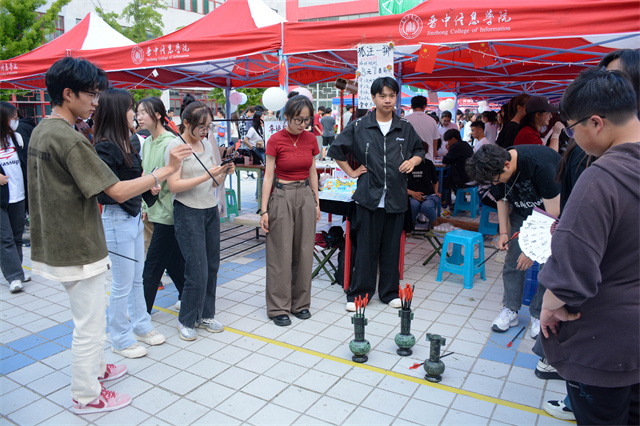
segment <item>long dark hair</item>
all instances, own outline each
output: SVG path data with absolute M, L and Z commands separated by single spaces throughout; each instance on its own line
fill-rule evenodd
M 1 126 L 0 139 L 0 147 L 3 149 L 7 149 L 10 145 L 9 139 L 15 139 L 15 132 L 11 129 L 10 124 L 11 119 L 18 109 L 12 104 L 8 102 L 2 101 L 0 104 L 0 122 Z
M 256 111 L 253 116 L 252 119 L 252 126 L 255 130 L 258 135 L 264 140 L 264 133 L 262 117 L 262 112 L 260 111 Z
M 176 135 L 174 131 L 168 124 L 169 119 L 166 110 L 162 101 L 157 97 L 149 97 L 143 99 L 139 101 L 136 107 L 136 112 L 141 105 L 150 117 L 156 126 L 159 121 L 164 128 L 164 129 Z M 156 113 L 160 114 L 160 119 L 156 118 Z
M 130 141 L 130 137 L 129 124 L 126 116 L 129 109 L 134 109 L 135 101 L 132 94 L 126 90 L 115 88 L 107 88 L 101 95 L 93 117 L 95 122 L 94 135 L 94 142 L 98 143 L 104 140 L 108 142 L 115 143 L 123 153 L 124 163 L 127 167 L 131 167 L 133 162 L 129 153 L 137 153 Z
M 571 138 L 568 143 L 566 148 L 562 156 L 561 162 L 559 163 L 557 171 L 555 177 L 556 182 L 562 183 L 567 166 L 567 163 L 571 153 L 578 145 L 575 139 Z M 586 161 L 586 165 L 585 168 L 589 166 L 591 162 L 595 161 L 596 157 L 592 156 L 586 156 L 583 161 Z
M 527 94 L 523 93 L 516 96 L 511 99 L 508 105 L 508 116 L 505 124 L 513 120 L 513 119 L 517 113 L 517 106 L 521 106 L 524 108 L 527 102 L 531 96 Z

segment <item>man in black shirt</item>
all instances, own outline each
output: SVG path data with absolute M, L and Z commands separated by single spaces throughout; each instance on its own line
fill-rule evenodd
M 411 209 L 412 219 L 414 223 L 420 214 L 424 215 L 429 222 L 430 226 L 437 218 L 438 206 L 440 202 L 440 195 L 438 191 L 438 176 L 434 165 L 430 160 L 426 159 L 414 168 L 412 172 L 408 174 L 408 187 L 407 191 L 409 198 Z M 423 147 L 428 148 L 427 144 L 423 142 Z
M 444 183 L 444 186 L 447 192 L 453 190 L 454 192 L 458 189 L 467 187 L 469 180 L 465 167 L 466 161 L 474 155 L 473 148 L 467 142 L 463 141 L 459 131 L 454 129 L 449 129 L 444 133 L 443 137 L 447 145 L 448 151 L 442 161 L 444 165 L 449 165 L 449 174 Z M 451 199 L 447 195 L 446 199 Z
M 548 147 L 536 145 L 525 145 L 513 147 L 507 150 L 491 143 L 481 147 L 469 161 L 467 167 L 470 177 L 478 183 L 492 184 L 491 193 L 497 201 L 500 235 L 497 245 L 502 250 L 506 250 L 508 242 L 512 235 L 518 232 L 524 221 L 532 212 L 535 206 L 558 218 L 560 211 L 560 186 L 555 180 L 556 168 L 561 159 L 558 153 Z M 503 269 L 504 292 L 503 297 L 503 309 L 492 325 L 493 330 L 503 332 L 518 324 L 518 311 L 521 307 L 526 271 L 534 263 L 522 253 L 517 238 L 509 246 Z M 540 284 L 530 306 L 531 324 L 530 334 L 532 338 L 536 338 L 540 328 L 540 314 L 544 287 Z

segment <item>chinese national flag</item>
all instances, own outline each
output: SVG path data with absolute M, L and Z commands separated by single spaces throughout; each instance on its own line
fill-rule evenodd
M 488 42 L 483 42 L 481 43 L 469 43 L 470 55 L 475 69 L 483 68 L 492 65 L 494 62 L 494 53 L 491 48 Z
M 433 72 L 438 52 L 439 46 L 430 45 L 422 44 L 420 48 L 415 70 L 426 74 L 430 74 Z
M 285 87 L 286 85 L 287 76 L 286 67 L 284 60 L 281 60 L 279 69 L 278 80 L 280 86 Z

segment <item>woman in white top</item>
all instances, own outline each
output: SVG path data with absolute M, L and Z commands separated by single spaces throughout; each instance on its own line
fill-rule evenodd
M 197 338 L 196 327 L 203 328 L 210 332 L 220 332 L 225 329 L 215 318 L 215 302 L 217 277 L 220 261 L 220 219 L 214 188 L 223 182 L 227 174 L 234 173 L 235 169 L 232 163 L 223 166 L 215 165 L 212 144 L 203 142 L 212 122 L 212 112 L 204 103 L 197 101 L 190 104 L 182 113 L 181 136 L 192 148 L 195 155 L 183 160 L 181 168 L 167 181 L 169 189 L 174 194 L 174 223 L 177 240 L 185 260 L 185 281 L 178 320 L 179 337 L 185 340 L 193 340 Z M 167 145 L 165 159 L 168 163 L 170 150 L 184 142 L 178 136 Z
M 23 284 L 25 276 L 22 266 L 22 238 L 24 227 L 26 192 L 26 153 L 21 135 L 15 132 L 18 126 L 18 114 L 15 106 L 7 102 L 0 102 L 0 192 L 1 196 L 0 209 L 0 264 L 4 277 L 10 284 L 10 293 L 16 293 L 23 290 Z
M 245 146 L 256 153 L 261 159 L 264 164 L 265 158 L 265 143 L 264 122 L 262 119 L 262 114 L 260 111 L 256 111 L 253 117 L 252 125 L 248 131 L 243 141 Z
M 482 114 L 482 122 L 486 125 L 484 130 L 485 136 L 490 143 L 495 143 L 497 138 L 498 133 L 497 112 L 489 110 L 491 111 L 484 111 Z

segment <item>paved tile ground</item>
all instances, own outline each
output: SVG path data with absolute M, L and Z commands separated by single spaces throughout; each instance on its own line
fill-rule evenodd
M 475 276 L 473 289 L 463 289 L 461 277 L 445 273 L 441 283 L 436 282 L 438 255 L 426 266 L 421 265 L 432 249 L 426 240 L 416 236 L 407 238 L 403 283 L 415 284 L 412 331 L 417 340 L 412 357 L 398 357 L 394 337 L 399 331 L 398 313 L 374 298 L 367 308 L 366 336 L 372 347 L 367 364 L 352 363 L 348 343 L 354 338 L 350 316 L 344 309 L 345 293 L 322 274 L 312 282 L 312 318 L 303 322 L 293 317 L 291 327 L 277 327 L 267 318 L 264 300 L 265 272 L 264 246 L 257 247 L 222 261 L 219 279 L 216 318 L 228 328 L 221 334 L 211 334 L 199 329 L 196 342 L 184 342 L 177 336 L 177 313 L 172 309 L 178 295 L 167 276 L 165 289 L 159 292 L 152 318 L 157 329 L 168 337 L 164 345 L 149 348 L 149 356 L 129 361 L 111 352 L 109 341 L 104 350 L 109 363 L 126 363 L 130 372 L 107 388 L 132 394 L 134 403 L 124 409 L 100 415 L 77 416 L 71 413 L 70 383 L 71 343 L 73 326 L 67 295 L 60 284 L 35 276 L 20 294 L 10 294 L 5 280 L 0 283 L 0 425 L 66 424 L 173 424 L 315 425 L 320 424 L 369 425 L 395 424 L 500 425 L 546 425 L 563 423 L 547 416 L 539 408 L 545 400 L 564 397 L 564 382 L 538 380 L 533 373 L 537 359 L 531 352 L 533 342 L 528 333 L 529 316 L 526 307 L 520 311 L 519 326 L 502 335 L 491 331 L 490 325 L 501 307 L 502 289 L 501 264 L 491 259 L 486 264 L 486 282 Z M 409 370 L 410 365 L 423 362 L 430 355 L 425 333 L 439 333 L 447 339 L 444 351 L 455 353 L 445 358 L 446 369 L 441 384 L 425 382 L 423 369 Z M 256 181 L 243 180 L 242 212 L 253 212 L 258 204 L 252 199 Z M 523 325 L 528 329 L 507 349 L 507 344 Z M 239 238 L 230 238 L 223 246 L 244 247 Z M 324 214 L 318 230 L 340 223 L 336 219 L 330 224 Z M 28 247 L 25 251 L 25 268 L 30 266 Z M 235 226 L 226 220 L 222 230 Z

